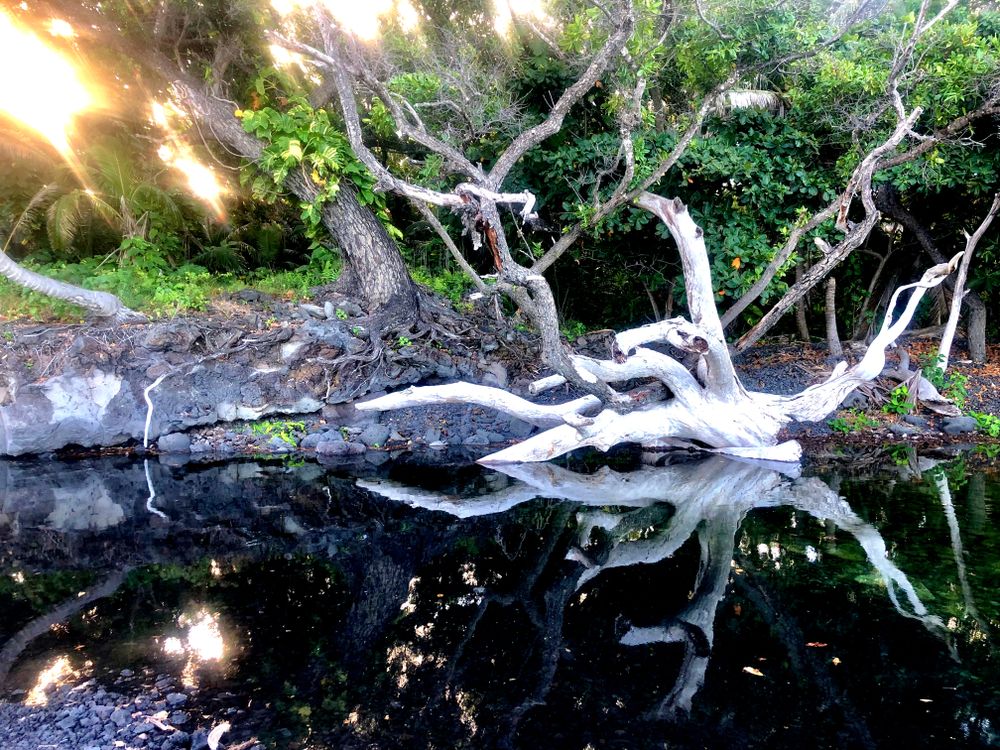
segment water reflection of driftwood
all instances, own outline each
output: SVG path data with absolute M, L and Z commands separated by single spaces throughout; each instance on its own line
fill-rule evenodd
M 101 581 L 80 594 L 67 599 L 49 611 L 30 621 L 10 637 L 0 650 L 0 695 L 4 692 L 10 671 L 20 655 L 33 641 L 50 630 L 53 625 L 60 623 L 77 614 L 96 601 L 110 596 L 116 592 L 123 582 L 129 570 L 119 570 L 111 573 Z
M 500 513 L 537 497 L 570 501 L 577 512 L 578 532 L 565 557 L 578 563 L 568 577 L 552 585 L 546 604 L 565 607 L 571 593 L 608 570 L 654 563 L 670 558 L 690 539 L 696 538 L 702 553 L 693 596 L 685 608 L 653 627 L 631 627 L 621 638 L 622 645 L 677 643 L 685 650 L 682 665 L 673 687 L 654 711 L 659 718 L 670 718 L 690 711 L 693 699 L 703 684 L 714 639 L 715 612 L 731 579 L 735 535 L 748 511 L 759 508 L 790 506 L 853 535 L 886 585 L 891 604 L 904 616 L 917 619 L 933 632 L 944 633 L 942 621 L 928 612 L 906 575 L 889 559 L 885 542 L 878 530 L 861 519 L 831 487 L 819 479 L 784 476 L 766 467 L 715 457 L 701 461 L 620 473 L 607 469 L 585 476 L 551 464 L 526 464 L 502 467 L 502 471 L 521 483 L 473 500 L 382 482 L 358 482 L 366 489 L 415 507 L 441 511 L 463 518 Z M 513 714 L 516 723 L 527 709 L 543 700 L 552 683 L 562 638 L 562 613 L 547 611 L 543 622 L 535 622 L 540 642 L 551 645 L 552 656 L 534 688 Z M 871 736 L 857 712 L 845 704 L 845 697 L 819 665 L 807 670 L 801 654 L 790 654 L 790 663 L 801 666 L 828 701 L 842 704 L 856 744 L 870 746 Z M 778 623 L 780 615 L 758 582 L 743 580 L 739 585 L 762 609 L 762 616 Z M 603 548 L 588 545 L 595 529 L 603 529 L 609 541 Z M 488 593 L 469 627 L 472 632 L 490 601 Z M 797 630 L 786 616 L 781 619 L 786 635 Z M 781 638 L 789 649 L 800 648 L 794 638 Z M 467 631 L 462 646 L 472 637 Z

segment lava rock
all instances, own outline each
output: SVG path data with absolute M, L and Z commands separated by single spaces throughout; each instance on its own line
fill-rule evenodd
M 303 449 L 314 449 L 322 441 L 327 438 L 327 433 L 316 432 L 305 436 L 299 443 L 299 447 Z
M 360 442 L 369 447 L 384 446 L 391 434 L 391 430 L 389 426 L 380 424 L 372 424 L 365 428 L 362 432 L 359 437 Z
M 187 434 L 181 433 L 169 433 L 158 438 L 157 445 L 160 451 L 166 453 L 186 453 L 190 452 L 191 446 L 191 439 Z
M 942 428 L 945 433 L 951 435 L 958 435 L 973 432 L 977 429 L 978 424 L 974 418 L 965 416 L 960 417 L 953 417 L 945 418 L 942 423 Z
M 844 408 L 866 409 L 869 405 L 869 399 L 863 394 L 857 390 L 854 390 L 844 399 L 841 405 Z

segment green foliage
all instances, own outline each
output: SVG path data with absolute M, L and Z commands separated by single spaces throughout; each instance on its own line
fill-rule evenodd
M 969 412 L 969 416 L 973 417 L 976 421 L 979 429 L 994 438 L 1000 437 L 1000 417 L 993 414 L 981 412 Z
M 248 177 L 253 195 L 264 200 L 275 200 L 289 175 L 294 170 L 310 183 L 316 194 L 314 200 L 300 203 L 301 216 L 310 237 L 318 237 L 322 232 L 322 214 L 324 205 L 336 198 L 344 181 L 352 185 L 361 204 L 372 208 L 395 239 L 401 239 L 401 233 L 390 222 L 383 196 L 374 191 L 374 179 L 353 153 L 345 135 L 333 126 L 326 111 L 313 109 L 306 101 L 296 100 L 287 111 L 281 112 L 271 107 L 265 107 L 255 111 L 246 110 L 237 112 L 245 130 L 267 143 L 256 166 L 265 174 Z
M 305 423 L 301 421 L 279 420 L 264 420 L 252 424 L 250 428 L 253 434 L 270 438 L 276 437 L 291 446 L 296 447 L 299 441 L 300 434 L 305 431 Z
M 432 273 L 428 268 L 411 268 L 411 276 L 414 281 L 430 289 L 437 294 L 450 300 L 453 305 L 458 305 L 462 300 L 475 286 L 465 273 L 458 271 L 452 271 L 444 270 Z
M 270 294 L 297 299 L 304 299 L 310 297 L 312 288 L 334 282 L 339 276 L 342 262 L 328 249 L 321 245 L 314 243 L 308 263 L 294 270 L 278 271 L 261 270 L 251 275 L 247 280 L 250 286 Z
M 901 384 L 889 393 L 889 398 L 886 403 L 882 405 L 882 410 L 886 413 L 902 415 L 909 414 L 913 408 L 913 404 L 910 400 L 910 393 L 908 388 L 905 384 Z
M 861 411 L 856 409 L 850 409 L 842 416 L 835 417 L 827 422 L 831 429 L 842 434 L 850 434 L 877 427 L 879 423 Z
M 561 326 L 560 330 L 564 337 L 572 342 L 587 333 L 588 327 L 578 320 L 565 320 Z
M 922 366 L 921 370 L 924 377 L 946 398 L 953 402 L 958 409 L 964 410 L 968 397 L 967 386 L 968 380 L 967 376 L 953 369 L 946 375 L 942 368 L 936 364 L 936 357 L 931 354 L 921 359 Z

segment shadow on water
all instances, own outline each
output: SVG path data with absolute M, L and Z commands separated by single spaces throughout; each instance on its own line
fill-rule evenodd
M 260 737 L 267 746 L 331 748 L 516 747 L 985 747 L 997 742 L 999 675 L 994 647 L 1000 607 L 993 583 L 1000 560 L 994 508 L 997 485 L 957 464 L 917 463 L 864 479 L 786 475 L 773 468 L 715 457 L 663 466 L 579 473 L 553 464 L 508 467 L 502 474 L 473 467 L 391 463 L 363 476 L 313 465 L 242 463 L 176 466 L 120 460 L 0 464 L 0 693 L 21 700 L 53 660 L 65 657 L 79 673 L 107 680 L 126 668 L 151 677 L 172 675 L 190 689 L 203 718 L 220 708 L 233 720 L 233 738 Z

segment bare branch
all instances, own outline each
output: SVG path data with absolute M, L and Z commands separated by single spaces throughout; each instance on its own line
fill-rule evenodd
M 496 161 L 487 178 L 487 184 L 496 189 L 500 187 L 512 168 L 524 154 L 559 131 L 568 112 L 594 85 L 616 55 L 622 51 L 634 27 L 634 16 L 631 0 L 621 0 L 611 17 L 614 27 L 606 42 L 577 80 L 562 93 L 543 122 L 519 134 Z
M 451 255 L 467 276 L 472 280 L 478 291 L 486 292 L 489 288 L 464 257 L 446 229 L 431 209 L 424 202 L 415 200 L 410 202 L 431 226 L 445 245 Z

